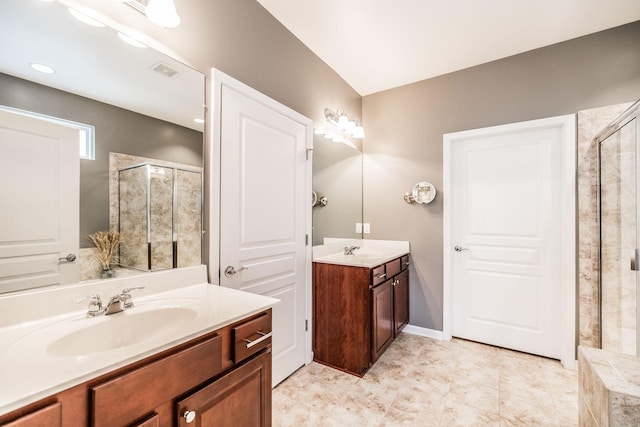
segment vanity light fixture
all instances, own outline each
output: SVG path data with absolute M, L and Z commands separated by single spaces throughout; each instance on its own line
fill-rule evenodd
M 327 129 L 319 128 L 315 130 L 315 133 L 323 135 L 328 139 L 332 139 L 337 142 L 344 142 L 344 140 L 349 140 L 349 137 L 359 139 L 365 138 L 364 129 L 360 123 L 360 119 L 349 117 L 341 107 L 335 112 L 328 108 L 324 108 L 324 117 L 333 129 Z
M 51 74 L 56 73 L 54 69 L 46 65 L 38 63 L 30 63 L 31 68 L 32 68 L 37 71 L 47 74 Z
M 365 137 L 364 130 L 358 119 L 349 117 L 341 107 L 335 112 L 328 108 L 326 108 L 324 112 L 326 121 L 342 133 L 344 134 L 343 137 L 352 137 L 357 139 L 361 139 Z
M 145 8 L 145 13 L 149 20 L 159 26 L 167 28 L 175 28 L 180 24 L 181 20 L 178 14 L 173 0 L 149 0 Z
M 105 24 L 104 24 L 77 10 L 70 7 L 68 9 L 71 15 L 75 17 L 78 20 L 88 25 L 100 28 L 101 27 L 105 27 Z

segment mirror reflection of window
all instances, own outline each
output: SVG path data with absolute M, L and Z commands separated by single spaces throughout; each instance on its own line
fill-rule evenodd
M 79 153 L 80 159 L 87 160 L 95 160 L 95 128 L 94 126 L 44 114 L 23 110 L 2 105 L 0 105 L 0 109 L 29 117 L 41 119 L 47 121 L 77 130 L 79 135 Z

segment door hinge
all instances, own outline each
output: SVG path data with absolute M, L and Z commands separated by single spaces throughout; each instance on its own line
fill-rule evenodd
M 310 156 L 310 152 L 313 152 L 314 149 L 312 148 L 306 148 L 306 160 L 308 161 Z
M 308 319 L 305 319 L 305 332 L 309 331 L 308 330 Z
M 305 246 L 308 246 L 309 242 L 309 236 L 307 233 L 305 236 Z

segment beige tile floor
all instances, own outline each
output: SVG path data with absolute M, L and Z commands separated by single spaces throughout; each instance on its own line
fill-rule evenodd
M 576 372 L 564 369 L 557 361 L 457 339 L 447 342 L 402 333 L 362 379 L 314 362 L 299 370 L 273 390 L 273 427 L 294 426 L 504 426 L 578 426 L 578 389 Z

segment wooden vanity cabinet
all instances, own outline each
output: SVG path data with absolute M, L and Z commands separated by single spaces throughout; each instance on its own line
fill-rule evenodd
M 271 341 L 272 311 L 270 309 L 228 326 L 99 377 L 0 417 L 0 425 L 16 427 L 29 426 L 131 426 L 144 427 L 184 425 L 186 408 L 195 413 L 191 425 L 208 426 L 228 425 L 239 426 L 271 426 Z
M 372 268 L 313 262 L 313 341 L 314 361 L 360 376 L 364 375 L 371 366 L 383 353 L 408 322 L 409 316 L 408 291 L 408 254 Z

